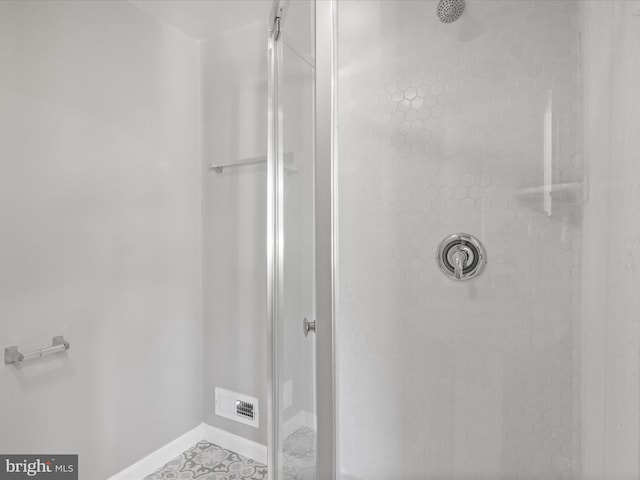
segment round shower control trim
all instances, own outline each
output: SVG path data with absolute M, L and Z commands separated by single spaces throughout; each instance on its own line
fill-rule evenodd
M 481 273 L 486 263 L 486 250 L 479 240 L 474 236 L 464 233 L 457 233 L 447 237 L 439 244 L 436 255 L 436 259 L 442 272 L 451 279 L 460 281 L 474 278 Z

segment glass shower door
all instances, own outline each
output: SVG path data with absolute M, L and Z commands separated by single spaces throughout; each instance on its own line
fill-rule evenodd
M 315 479 L 315 445 L 316 439 L 315 386 L 315 266 L 314 243 L 314 176 L 313 95 L 314 91 L 313 32 L 310 27 L 313 16 L 313 3 L 308 1 L 291 2 L 286 9 L 277 3 L 274 9 L 274 27 L 270 41 L 271 141 L 270 181 L 272 190 L 270 197 L 274 211 L 273 225 L 274 244 L 271 249 L 273 259 L 271 280 L 276 286 L 272 292 L 272 366 L 272 394 L 270 439 L 270 475 L 272 479 Z

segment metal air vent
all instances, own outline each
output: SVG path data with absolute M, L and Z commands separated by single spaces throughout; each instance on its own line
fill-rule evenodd
M 258 428 L 259 426 L 259 418 L 258 399 L 250 396 L 216 387 L 215 390 L 215 414 L 231 420 Z
M 249 402 L 238 400 L 236 403 L 236 414 L 240 417 L 251 420 L 254 420 L 254 404 Z

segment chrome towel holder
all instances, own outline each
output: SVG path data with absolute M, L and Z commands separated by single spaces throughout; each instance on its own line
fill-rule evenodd
M 20 363 L 24 361 L 43 357 L 68 350 L 70 348 L 70 344 L 61 336 L 54 336 L 52 340 L 52 345 L 48 347 L 24 354 L 19 352 L 17 346 L 6 347 L 4 353 L 4 361 L 5 365 L 16 364 Z

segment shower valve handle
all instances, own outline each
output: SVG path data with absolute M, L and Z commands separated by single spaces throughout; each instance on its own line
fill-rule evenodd
M 445 275 L 453 280 L 459 281 L 472 279 L 480 274 L 486 263 L 486 252 L 483 246 L 479 240 L 471 235 L 464 233 L 459 233 L 447 236 L 439 245 L 436 254 L 436 259 L 441 270 Z
M 466 252 L 459 246 L 457 246 L 455 251 L 452 256 L 454 271 L 455 278 L 458 280 L 462 279 L 463 275 L 464 269 L 467 265 L 468 261 L 468 256 Z

